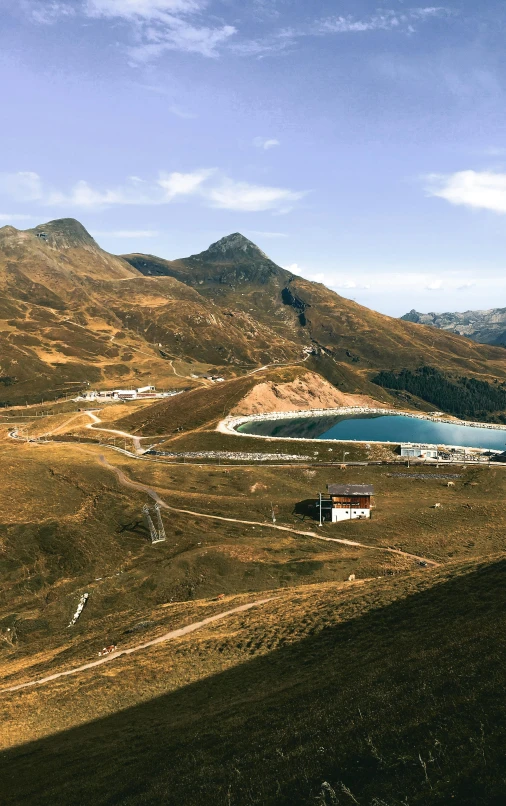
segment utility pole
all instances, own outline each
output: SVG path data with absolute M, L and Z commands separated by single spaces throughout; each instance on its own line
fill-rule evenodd
M 322 524 L 322 495 L 320 491 L 319 496 L 319 525 L 321 528 Z

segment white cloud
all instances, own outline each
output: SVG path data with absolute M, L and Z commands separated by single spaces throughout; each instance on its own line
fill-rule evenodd
M 119 230 L 117 231 L 93 231 L 92 234 L 96 237 L 108 237 L 122 239 L 140 239 L 157 237 L 159 233 L 157 231 L 145 230 Z
M 444 289 L 440 280 L 439 279 L 428 284 L 425 288 L 426 290 L 431 291 L 439 291 Z
M 280 141 L 274 138 L 255 137 L 253 141 L 253 145 L 258 148 L 260 148 L 264 150 L 268 150 L 275 147 L 280 145 Z
M 357 284 L 353 281 L 342 281 L 344 282 L 333 284 L 332 287 L 335 288 L 348 289 L 352 289 L 357 288 Z
M 402 30 L 413 33 L 413 23 L 448 15 L 450 11 L 443 7 L 433 7 L 428 7 L 408 9 L 401 11 L 385 10 L 360 20 L 350 15 L 329 17 L 319 21 L 315 26 L 313 33 L 327 34 L 358 33 L 381 30 Z
M 23 0 L 23 7 L 29 19 L 40 24 L 50 24 L 69 16 L 79 15 L 96 20 L 122 21 L 130 26 L 137 44 L 129 51 L 132 62 L 146 62 L 158 57 L 165 51 L 174 50 L 198 54 L 208 57 L 217 57 L 220 46 L 236 33 L 235 26 L 215 23 L 214 19 L 208 24 L 201 17 L 208 4 L 206 0 L 74 0 L 73 4 L 51 0 Z
M 230 49 L 237 54 L 244 56 L 252 56 L 260 59 L 271 53 L 284 53 L 289 51 L 296 43 L 299 38 L 308 34 L 308 31 L 301 30 L 296 32 L 294 29 L 281 29 L 263 38 L 255 40 L 249 40 L 235 41 L 230 45 Z
M 241 55 L 262 58 L 271 53 L 289 53 L 301 38 L 360 33 L 378 31 L 389 31 L 410 34 L 415 32 L 417 23 L 426 23 L 431 19 L 449 17 L 453 12 L 445 7 L 430 6 L 410 8 L 403 10 L 379 10 L 374 14 L 361 18 L 351 15 L 335 15 L 319 19 L 309 24 L 292 27 L 281 28 L 260 39 L 252 40 L 243 39 L 230 44 L 230 49 Z
M 0 174 L 0 193 L 4 193 L 15 200 L 23 202 L 40 200 L 43 194 L 41 177 L 34 172 L 24 171 L 15 173 L 6 173 Z
M 100 208 L 105 206 L 134 204 L 139 205 L 152 203 L 150 193 L 143 190 L 137 181 L 131 181 L 125 185 L 114 189 L 97 190 L 84 180 L 79 180 L 68 194 L 57 191 L 48 191 L 44 198 L 44 204 L 51 206 L 65 206 L 87 208 Z
M 204 205 L 216 208 L 246 212 L 269 211 L 276 213 L 287 213 L 294 203 L 304 196 L 307 192 L 235 181 L 219 173 L 216 168 L 206 168 L 187 173 L 177 172 L 161 172 L 155 180 L 148 181 L 136 176 L 129 177 L 124 184 L 111 188 L 100 189 L 81 179 L 68 191 L 63 191 L 47 186 L 37 174 L 30 172 L 0 175 L 0 193 L 20 201 L 36 201 L 43 206 L 90 209 L 100 209 L 112 206 L 141 205 L 161 205 L 196 196 Z M 277 237 L 282 237 L 282 233 L 277 233 Z
M 497 213 L 506 213 L 506 173 L 487 171 L 479 172 L 468 170 L 446 175 L 433 174 L 427 177 L 427 195 L 442 198 L 454 205 L 461 205 L 477 209 L 484 209 L 493 211 Z
M 350 15 L 331 18 L 324 20 L 319 24 L 318 31 L 323 34 L 338 33 L 362 32 L 381 29 L 386 30 L 386 29 L 398 27 L 399 23 L 398 19 L 393 14 L 374 16 L 364 20 L 357 20 Z
M 291 203 L 300 200 L 306 192 L 295 192 L 287 189 L 256 185 L 245 182 L 237 182 L 225 177 L 221 184 L 209 189 L 206 195 L 213 207 L 230 210 L 254 212 L 259 211 L 275 210 L 279 212 L 285 212 L 291 209 Z
M 0 216 L 0 222 L 26 221 L 31 220 L 35 217 L 33 216 L 22 214 L 6 214 L 2 213 Z
M 76 9 L 67 3 L 57 2 L 30 2 L 30 0 L 26 0 L 22 4 L 23 9 L 32 22 L 43 25 L 50 25 L 55 23 L 61 19 L 67 17 L 73 17 L 76 13 Z
M 203 0 L 87 0 L 84 6 L 85 13 L 90 17 L 96 18 L 121 19 L 134 25 L 139 44 L 130 50 L 130 56 L 134 62 L 144 63 L 158 57 L 168 50 L 177 50 L 209 57 L 217 57 L 219 46 L 236 33 L 235 27 L 228 25 L 208 25 L 199 23 L 199 12 L 203 11 L 207 3 Z
M 53 23 L 59 19 L 78 14 L 92 20 L 121 21 L 130 27 L 136 45 L 128 49 L 132 66 L 149 62 L 172 50 L 189 53 L 196 53 L 208 58 L 216 58 L 225 48 L 241 55 L 261 58 L 268 54 L 289 52 L 301 37 L 355 33 L 380 30 L 413 33 L 417 24 L 452 14 L 448 8 L 434 6 L 392 10 L 379 10 L 374 14 L 361 18 L 350 15 L 334 15 L 297 27 L 279 28 L 258 39 L 239 38 L 236 25 L 224 23 L 209 13 L 210 0 L 74 0 L 70 3 L 56 0 L 22 0 L 30 19 L 40 23 Z M 263 8 L 263 15 L 269 4 L 261 3 L 257 8 Z M 279 15 L 277 10 L 270 17 L 275 20 Z M 241 10 L 247 19 L 248 7 Z
M 179 197 L 187 197 L 199 192 L 202 184 L 214 173 L 214 169 L 206 169 L 188 173 L 173 172 L 169 173 L 161 172 L 157 180 L 149 182 L 135 176 L 129 177 L 125 184 L 112 189 L 98 190 L 84 180 L 78 181 L 68 194 L 59 191 L 49 190 L 43 194 L 43 203 L 50 206 L 66 206 L 86 208 L 97 208 L 121 205 L 161 205 L 172 201 Z
M 196 53 L 209 58 L 217 57 L 219 52 L 219 46 L 225 42 L 237 32 L 233 26 L 226 25 L 219 28 L 210 28 L 205 26 L 197 27 L 183 20 L 176 18 L 170 23 L 157 28 L 152 28 L 147 31 L 142 43 L 130 49 L 129 53 L 133 64 L 138 63 L 145 63 L 160 57 L 166 51 L 175 50 L 190 53 Z
M 185 173 L 174 172 L 170 174 L 161 173 L 158 184 L 165 192 L 165 200 L 170 201 L 178 196 L 183 195 L 187 196 L 199 191 L 203 183 L 215 173 L 215 169 L 204 169 L 189 173 Z
M 201 10 L 206 3 L 195 0 L 86 0 L 85 5 L 86 12 L 89 16 L 102 17 L 122 17 L 128 19 L 142 18 L 150 20 L 157 19 L 164 19 L 175 14 L 181 13 L 186 14 Z

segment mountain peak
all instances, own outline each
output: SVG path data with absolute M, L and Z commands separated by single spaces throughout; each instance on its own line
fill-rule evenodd
M 233 232 L 232 235 L 227 235 L 209 247 L 208 252 L 220 252 L 224 255 L 233 252 L 243 252 L 251 256 L 256 255 L 264 258 L 268 256 L 255 244 L 239 232 Z
M 95 252 L 101 252 L 100 248 L 96 242 L 81 223 L 75 219 L 71 218 L 65 218 L 50 221 L 25 231 L 36 236 L 40 241 L 45 243 L 52 248 L 60 250 L 65 249 L 80 248 Z
M 400 318 L 404 320 L 430 326 L 467 337 L 479 343 L 490 344 L 498 346 L 506 346 L 506 308 L 496 308 L 484 310 L 469 310 L 462 312 L 446 312 L 438 313 L 434 312 L 422 313 L 412 310 Z
M 240 233 L 236 232 L 226 236 L 214 243 L 206 250 L 198 255 L 192 256 L 203 259 L 233 260 L 236 257 L 253 259 L 257 258 L 268 259 L 263 251 L 251 241 Z
M 128 263 L 145 275 L 153 274 L 171 276 L 187 284 L 202 286 L 201 291 L 210 286 L 216 285 L 233 287 L 246 284 L 263 285 L 273 280 L 284 284 L 291 274 L 276 264 L 257 246 L 242 234 L 237 232 L 226 236 L 211 245 L 205 251 L 174 261 L 162 261 L 151 256 L 134 255 L 124 256 Z
M 401 320 L 408 321 L 414 323 L 420 323 L 422 314 L 414 309 L 410 309 L 412 310 L 400 317 Z

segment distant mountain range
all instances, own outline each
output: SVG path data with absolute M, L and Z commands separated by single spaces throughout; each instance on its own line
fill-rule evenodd
M 479 343 L 500 346 L 506 346 L 506 308 L 495 308 L 497 309 L 469 311 L 458 313 L 447 312 L 443 313 L 436 313 L 432 312 L 424 314 L 413 310 L 401 317 L 402 320 L 425 325 L 429 325 L 453 333 L 467 337 Z
M 163 387 L 185 384 L 173 366 L 174 360 L 216 368 L 230 378 L 267 364 L 300 364 L 322 375 L 342 391 L 368 394 L 392 402 L 391 394 L 371 382 L 379 370 L 415 370 L 426 363 L 444 372 L 506 380 L 506 355 L 502 349 L 474 343 L 446 331 L 421 328 L 411 322 L 387 317 L 340 296 L 323 285 L 305 280 L 277 265 L 253 243 L 239 233 L 226 236 L 201 253 L 172 261 L 149 255 L 136 254 L 117 256 L 105 252 L 78 221 L 62 218 L 22 232 L 10 226 L 0 228 L 0 404 L 50 399 L 90 386 L 122 386 L 154 382 Z

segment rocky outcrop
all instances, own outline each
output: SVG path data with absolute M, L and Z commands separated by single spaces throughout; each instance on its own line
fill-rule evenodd
M 311 307 L 307 303 L 302 300 L 293 293 L 289 285 L 287 285 L 282 290 L 282 300 L 285 305 L 289 305 L 297 312 L 300 324 L 305 328 L 307 321 L 305 312 L 307 307 Z
M 199 287 L 218 284 L 234 287 L 247 284 L 264 286 L 274 279 L 286 282 L 290 275 L 275 263 L 256 245 L 240 233 L 233 233 L 212 244 L 205 251 L 174 261 L 167 261 L 151 256 L 135 254 L 123 256 L 132 266 L 145 275 L 168 275 Z
M 25 231 L 33 235 L 53 249 L 61 250 L 76 249 L 84 249 L 90 252 L 101 253 L 102 251 L 97 243 L 81 223 L 74 219 L 70 218 L 65 218 L 51 221 L 47 223 Z
M 506 346 L 506 308 L 499 308 L 495 309 L 468 311 L 457 313 L 448 312 L 442 313 L 429 312 L 424 314 L 413 309 L 408 313 L 401 317 L 402 320 L 418 324 L 428 325 L 459 335 L 465 336 L 479 343 Z

